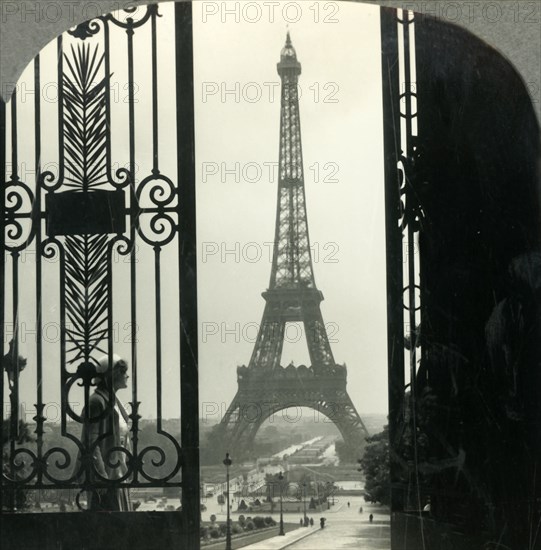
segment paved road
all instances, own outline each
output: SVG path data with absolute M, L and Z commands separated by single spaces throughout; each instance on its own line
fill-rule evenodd
M 327 520 L 325 529 L 317 531 L 313 534 L 298 542 L 288 546 L 288 550 L 340 550 L 344 549 L 367 550 L 390 550 L 390 516 L 388 508 L 366 503 L 362 497 L 353 497 L 349 498 L 351 506 L 347 507 L 347 497 L 340 497 L 345 502 L 335 514 L 326 514 Z M 369 516 L 372 512 L 374 517 L 372 523 L 369 522 Z M 359 513 L 359 506 L 363 506 L 363 514 Z

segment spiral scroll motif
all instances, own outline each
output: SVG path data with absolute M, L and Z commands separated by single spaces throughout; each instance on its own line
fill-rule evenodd
M 127 30 L 129 32 L 144 25 L 149 20 L 153 13 L 158 14 L 158 5 L 147 5 L 144 15 L 139 19 L 136 19 L 135 16 L 140 7 L 135 6 L 126 8 L 123 11 L 130 16 L 124 21 L 120 20 L 112 14 L 108 14 L 103 18 L 117 26 Z
M 26 248 L 30 243 L 35 235 L 34 218 L 34 193 L 26 183 L 20 181 L 10 180 L 5 187 L 5 232 L 6 240 L 5 249 L 14 252 L 18 252 Z
M 176 209 L 173 205 L 177 197 L 177 191 L 171 179 L 161 173 L 154 173 L 142 181 L 137 190 L 137 199 L 140 206 L 140 212 L 138 230 L 139 235 L 147 244 L 157 247 L 162 247 L 169 243 L 174 238 L 178 225 L 176 219 Z M 149 204 L 149 207 L 141 207 L 141 204 Z

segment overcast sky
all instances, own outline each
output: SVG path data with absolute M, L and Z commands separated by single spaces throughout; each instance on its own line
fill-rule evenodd
M 263 292 L 269 283 L 276 208 L 280 97 L 280 83 L 276 68 L 288 28 L 302 68 L 300 107 L 308 219 L 316 283 L 326 298 L 321 306 L 336 361 L 348 365 L 348 392 L 360 413 L 387 413 L 387 390 L 384 207 L 379 8 L 351 3 L 283 3 L 271 9 L 273 4 L 195 2 L 194 7 L 197 204 L 200 399 L 204 410 L 227 407 L 236 393 L 236 367 L 249 362 L 264 307 Z M 138 345 L 141 412 L 144 418 L 155 417 L 155 336 L 153 252 L 142 243 L 138 251 Z M 158 22 L 159 41 L 160 169 L 176 182 L 176 154 L 173 4 L 163 4 Z M 178 274 L 173 244 L 162 254 L 164 417 L 178 416 Z M 148 25 L 135 33 L 136 71 L 136 152 L 139 180 L 146 176 L 151 169 L 150 36 Z M 125 42 L 124 31 L 113 32 L 112 59 L 113 113 L 111 126 L 113 158 L 117 168 L 128 162 Z M 54 263 L 44 270 L 43 315 L 49 331 L 44 353 L 44 401 L 59 402 L 59 340 L 53 324 L 58 322 L 58 265 Z M 56 44 L 50 44 L 42 54 L 42 99 L 42 164 L 57 162 Z M 31 248 L 20 274 L 22 287 L 20 321 L 28 324 L 21 350 L 28 358 L 21 399 L 31 406 L 35 401 L 35 341 L 30 328 L 35 319 L 34 258 Z M 129 328 L 129 266 L 118 256 L 114 271 L 115 352 L 130 359 Z M 28 182 L 33 182 L 33 94 L 19 98 L 19 159 Z M 288 327 L 281 364 L 309 364 L 306 343 L 298 325 Z M 33 91 L 33 67 L 27 68 L 18 85 Z M 85 42 L 93 46 L 102 40 L 102 32 Z M 9 324 L 11 303 L 7 295 L 5 305 Z M 130 394 L 125 389 L 120 398 L 129 402 Z M 75 40 L 66 36 L 66 46 Z

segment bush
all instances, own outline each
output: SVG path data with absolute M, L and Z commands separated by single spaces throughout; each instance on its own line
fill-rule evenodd
M 234 534 L 238 534 L 243 532 L 243 529 L 240 524 L 236 523 L 232 525 L 232 533 Z
M 220 530 L 216 528 L 212 528 L 209 533 L 211 538 L 216 539 L 220 537 L 221 535 Z
M 276 521 L 270 516 L 268 516 L 264 518 L 264 521 L 267 526 L 272 526 L 276 525 Z
M 207 539 L 209 536 L 209 528 L 205 526 L 201 526 L 200 529 L 200 538 L 205 539 Z
M 248 508 L 248 507 L 244 499 L 242 499 L 238 507 L 238 510 L 247 510 Z
M 246 520 L 245 516 L 241 514 L 238 519 L 239 524 L 242 526 L 244 526 L 246 524 Z
M 247 531 L 251 531 L 255 529 L 255 525 L 253 521 L 248 521 L 246 524 L 245 528 Z
M 219 529 L 222 535 L 226 535 L 225 534 L 227 530 L 227 527 L 225 523 L 219 525 Z
M 264 518 L 260 516 L 257 516 L 253 518 L 253 523 L 254 523 L 256 528 L 259 529 L 265 527 L 265 520 Z

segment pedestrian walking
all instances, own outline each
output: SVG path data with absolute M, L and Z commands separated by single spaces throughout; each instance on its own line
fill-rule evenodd
M 350 507 L 350 503 L 348 500 L 347 505 L 349 509 Z
M 369 522 L 372 523 L 373 521 L 373 516 L 372 512 L 369 516 Z
M 325 526 L 325 520 L 326 522 L 325 518 L 321 517 L 323 518 L 320 518 L 320 526 L 322 530 Z
M 310 518 L 310 526 L 313 526 L 314 525 L 314 521 L 313 518 Z
M 359 513 L 363 513 L 363 507 L 361 506 L 359 510 Z
M 302 517 L 300 520 L 300 526 L 303 526 L 304 525 L 304 521 Z

